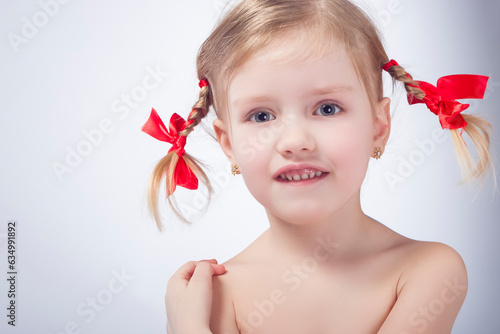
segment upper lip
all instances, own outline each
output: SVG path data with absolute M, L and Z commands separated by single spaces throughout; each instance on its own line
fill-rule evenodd
M 316 171 L 320 171 L 326 173 L 327 171 L 323 168 L 313 164 L 307 163 L 303 163 L 299 164 L 291 164 L 284 166 L 279 169 L 273 174 L 273 178 L 277 178 L 281 175 L 288 172 L 293 171 L 308 169 Z

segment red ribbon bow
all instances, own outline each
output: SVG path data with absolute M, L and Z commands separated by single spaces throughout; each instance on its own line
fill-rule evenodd
M 437 82 L 437 87 L 429 83 L 422 81 L 417 81 L 418 87 L 426 94 L 422 100 L 409 93 L 407 96 L 409 104 L 425 103 L 430 111 L 438 116 L 443 129 L 463 129 L 468 125 L 460 113 L 470 106 L 469 104 L 462 104 L 454 100 L 468 98 L 483 99 L 489 77 L 480 75 L 451 75 L 442 77 Z M 387 72 L 393 66 L 400 66 L 395 60 L 392 59 L 381 67 Z M 407 75 L 411 80 L 411 75 Z
M 198 84 L 200 88 L 202 88 L 209 85 L 209 83 L 207 79 L 202 79 L 198 82 L 200 83 Z
M 425 97 L 421 100 L 417 98 L 412 94 L 408 94 L 408 101 L 410 105 L 421 103 L 425 103 L 430 111 L 438 116 L 443 129 L 463 129 L 468 125 L 460 113 L 471 105 L 457 102 L 456 99 L 464 99 L 468 98 L 483 99 L 489 77 L 480 75 L 452 75 L 439 78 L 436 86 L 426 82 L 420 81 L 416 81 L 420 89 L 424 91 Z
M 194 121 L 190 120 L 186 122 L 182 117 L 175 113 L 171 116 L 168 130 L 153 107 L 149 118 L 142 128 L 142 131 L 161 141 L 164 141 L 172 144 L 172 146 L 168 152 L 175 151 L 179 158 L 174 170 L 173 189 L 169 189 L 169 195 L 173 193 L 177 185 L 193 190 L 198 188 L 198 180 L 194 173 L 187 165 L 183 157 L 185 153 L 184 147 L 186 143 L 186 136 L 179 134 L 189 125 Z

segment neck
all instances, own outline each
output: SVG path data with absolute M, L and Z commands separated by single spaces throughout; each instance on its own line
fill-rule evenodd
M 273 250 L 274 254 L 292 259 L 298 259 L 313 255 L 315 250 L 320 247 L 330 252 L 330 255 L 337 257 L 355 252 L 366 235 L 369 223 L 373 221 L 363 213 L 360 205 L 359 196 L 355 196 L 349 202 L 331 216 L 315 222 L 310 222 L 299 224 L 282 220 L 271 212 L 267 211 L 270 224 L 270 228 L 267 232 L 270 244 Z

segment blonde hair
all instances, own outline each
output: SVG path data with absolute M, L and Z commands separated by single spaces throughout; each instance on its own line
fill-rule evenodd
M 457 129 L 450 130 L 463 179 L 462 181 L 471 182 L 477 179 L 483 179 L 490 167 L 492 159 L 489 152 L 490 144 L 490 138 L 491 124 L 478 116 L 466 114 L 462 114 L 463 118 L 467 122 L 467 126 L 463 130 L 470 136 L 478 154 L 477 162 L 472 157 L 462 136 L 462 131 Z M 392 66 L 387 70 L 390 74 L 394 81 L 398 81 L 404 83 L 406 91 L 421 100 L 425 97 L 425 93 L 417 87 L 418 85 L 408 73 L 400 66 Z M 494 183 L 496 184 L 495 172 L 493 173 Z
M 359 8 L 348 0 L 243 0 L 226 15 L 200 48 L 197 59 L 197 73 L 199 79 L 208 79 L 210 85 L 201 89 L 199 100 L 193 107 L 192 118 L 196 121 L 185 131 L 186 136 L 205 117 L 212 105 L 219 118 L 223 119 L 227 105 L 227 92 L 232 77 L 236 70 L 256 53 L 279 40 L 285 34 L 293 31 L 299 35 L 302 30 L 309 38 L 313 35 L 318 44 L 315 52 L 327 51 L 335 43 L 340 42 L 345 48 L 355 70 L 366 90 L 373 107 L 383 96 L 382 66 L 389 61 L 378 32 L 370 18 Z M 475 116 L 464 115 L 469 125 L 465 130 L 471 137 L 479 153 L 479 161 L 475 164 L 463 141 L 456 131 L 452 132 L 460 163 L 467 179 L 482 177 L 490 164 L 489 147 L 489 123 Z M 172 181 L 173 169 L 178 159 L 172 151 L 155 168 L 149 186 L 149 206 L 160 229 L 161 223 L 158 211 L 158 193 L 162 176 L 166 175 L 167 190 Z M 401 66 L 393 66 L 387 71 L 392 75 L 393 83 L 401 82 L 408 92 L 421 99 L 426 95 Z M 209 181 L 199 164 L 193 157 L 186 154 L 184 157 L 188 165 L 193 167 L 195 174 L 199 176 L 207 188 L 211 189 Z M 182 221 L 187 221 L 180 212 L 169 196 L 169 201 L 175 213 Z

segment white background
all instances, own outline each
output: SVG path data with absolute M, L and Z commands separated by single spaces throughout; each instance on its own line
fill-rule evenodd
M 187 150 L 207 163 L 217 190 L 206 214 L 189 214 L 195 223 L 188 227 L 171 219 L 164 234 L 160 234 L 147 214 L 145 198 L 147 180 L 154 165 L 170 147 L 139 131 L 154 106 L 166 122 L 174 111 L 186 117 L 198 94 L 195 66 L 196 51 L 214 26 L 226 1 L 218 0 L 158 1 L 75 1 L 46 7 L 47 0 L 2 1 L 0 15 L 0 283 L 0 332 L 5 333 L 160 333 L 165 332 L 164 295 L 167 280 L 180 265 L 189 260 L 212 258 L 224 261 L 238 253 L 267 228 L 264 211 L 248 193 L 240 177 L 229 176 L 229 167 L 216 143 L 200 127 L 188 140 Z M 440 128 L 437 118 L 422 106 L 408 107 L 400 90 L 394 96 L 389 88 L 386 93 L 393 98 L 395 112 L 391 140 L 384 157 L 370 168 L 363 193 L 363 205 L 367 213 L 397 231 L 411 238 L 444 242 L 455 248 L 463 257 L 469 272 L 469 291 L 453 333 L 498 333 L 500 327 L 499 202 L 499 197 L 491 192 L 490 181 L 478 196 L 466 186 L 458 186 L 459 174 L 449 133 L 428 152 L 422 152 L 416 141 L 431 140 L 433 131 Z M 479 112 L 493 124 L 492 150 L 498 157 L 500 120 L 499 112 L 500 70 L 498 63 L 500 27 L 500 1 L 431 0 L 407 1 L 374 0 L 364 4 L 377 21 L 384 35 L 389 54 L 418 79 L 434 83 L 440 76 L 461 73 L 485 74 L 491 77 L 485 100 L 472 105 L 468 112 Z M 7 223 L 10 219 L 18 222 L 17 245 L 17 318 L 15 329 L 7 325 Z M 54 163 L 65 164 L 69 151 L 79 149 L 87 155 L 58 177 L 53 168 Z M 201 196 L 179 190 L 179 198 L 185 206 L 196 207 Z M 148 84 L 157 86 L 148 90 L 140 87 L 151 71 L 163 72 Z M 108 131 L 100 138 L 94 130 L 108 121 Z M 393 186 L 387 179 L 388 174 L 404 176 Z M 402 172 L 397 170 L 411 160 L 414 168 Z M 94 144 L 89 144 L 84 132 L 94 133 Z M 12 43 L 13 35 L 24 39 L 21 44 Z M 116 280 L 117 273 L 125 273 L 122 282 Z M 132 96 L 129 107 L 125 101 L 126 95 Z M 27 25 L 38 24 L 30 31 Z

